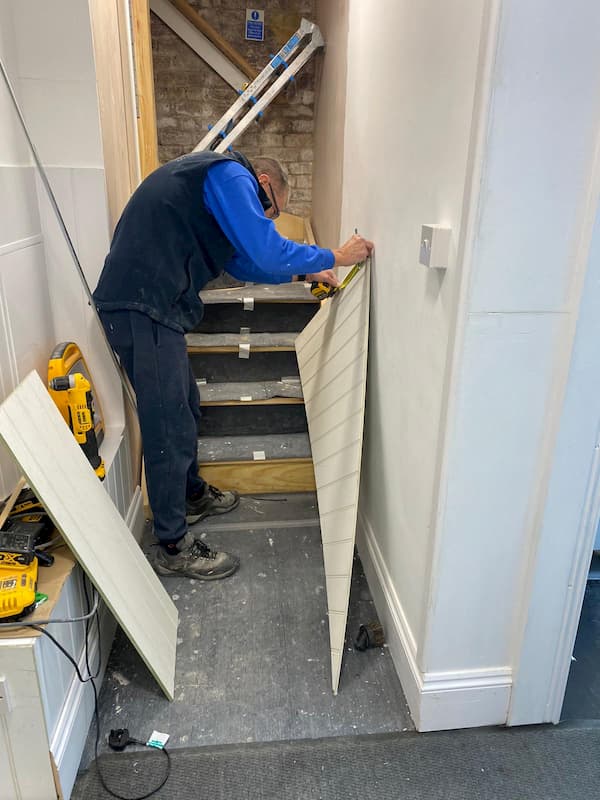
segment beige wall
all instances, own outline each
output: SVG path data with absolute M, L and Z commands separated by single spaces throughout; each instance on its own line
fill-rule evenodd
M 317 0 L 317 22 L 323 34 L 326 44 L 325 54 L 320 66 L 316 96 L 314 147 L 313 192 L 312 221 L 318 244 L 327 247 L 338 247 L 340 234 L 343 171 L 348 33 L 348 14 L 349 0 Z

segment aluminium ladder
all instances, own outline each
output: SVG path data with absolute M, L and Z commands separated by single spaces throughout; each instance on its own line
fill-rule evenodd
M 247 129 L 251 122 L 262 115 L 264 109 L 277 96 L 284 86 L 303 66 L 318 48 L 325 44 L 318 26 L 303 18 L 300 27 L 272 59 L 250 85 L 240 92 L 240 96 L 211 129 L 195 148 L 194 152 L 211 149 L 220 153 L 230 149 L 233 142 Z M 295 55 L 291 62 L 288 60 Z

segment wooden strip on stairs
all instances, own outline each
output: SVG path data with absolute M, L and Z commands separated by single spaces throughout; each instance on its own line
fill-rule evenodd
M 310 293 L 310 289 L 302 282 L 293 282 L 279 285 L 255 284 L 239 287 L 215 289 L 206 289 L 200 293 L 200 298 L 205 305 L 218 304 L 243 303 L 245 298 L 252 298 L 255 303 L 307 303 L 316 304 L 320 302 Z
M 300 381 L 291 381 L 240 382 L 232 383 L 212 383 L 198 382 L 202 406 L 208 406 L 234 404 L 242 403 L 247 404 L 278 404 L 303 403 Z
M 243 494 L 256 493 L 277 493 L 315 491 L 315 482 L 308 434 L 225 437 L 206 437 L 200 440 L 198 445 L 199 471 L 204 479 L 222 489 L 234 489 Z M 264 452 L 266 460 L 254 460 L 254 452 Z
M 191 333 L 186 335 L 188 353 L 215 353 L 238 352 L 240 344 L 248 344 L 251 352 L 267 352 L 280 351 L 295 352 L 295 340 L 298 334 L 294 332 L 286 332 L 284 333 L 259 333 L 246 335 L 234 334 L 205 334 Z

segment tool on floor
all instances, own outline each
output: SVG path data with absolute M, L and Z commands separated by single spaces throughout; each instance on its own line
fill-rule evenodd
M 68 414 L 67 422 L 76 439 L 100 480 L 104 479 L 106 473 L 103 459 L 99 455 L 97 438 L 94 425 L 94 406 L 90 383 L 84 375 L 78 372 L 54 378 L 49 381 L 49 386 L 53 393 L 65 393 L 66 399 L 63 405 L 66 409 Z
M 354 265 L 350 271 L 339 286 L 335 287 L 325 282 L 318 282 L 316 281 L 311 284 L 311 293 L 319 300 L 324 300 L 343 290 L 361 270 L 364 266 L 366 262 L 364 261 Z
M 360 651 L 364 651 L 371 648 L 382 647 L 385 642 L 384 632 L 382 626 L 377 622 L 372 622 L 365 625 L 361 625 L 354 641 L 355 648 Z
M 269 104 L 310 58 L 315 51 L 325 44 L 318 26 L 303 18 L 299 28 L 254 80 L 242 91 L 237 99 L 194 149 L 195 152 L 211 149 L 221 154 L 229 149 L 237 137 L 241 135 L 254 120 L 262 116 L 264 108 Z M 289 59 L 300 50 L 293 61 Z M 268 85 L 275 79 L 271 86 Z

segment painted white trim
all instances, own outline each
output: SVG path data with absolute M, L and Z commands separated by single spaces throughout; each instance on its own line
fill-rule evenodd
M 383 624 L 387 642 L 411 712 L 414 718 L 418 711 L 421 680 L 416 658 L 416 643 L 393 583 L 392 579 L 370 523 L 359 508 L 357 526 L 357 544 L 362 563 L 380 620 Z
M 76 727 L 84 698 L 84 693 L 89 691 L 91 697 L 91 687 L 79 681 L 74 671 L 73 676 L 60 713 L 50 739 L 50 749 L 54 757 L 59 774 L 66 756 L 71 760 L 73 754 L 68 752 L 72 744 L 71 737 L 72 731 Z M 109 640 L 106 634 L 106 626 L 110 616 L 106 606 L 102 605 L 99 610 L 100 628 L 103 633 L 102 662 L 99 675 L 95 681 L 99 692 L 102 683 L 104 674 L 110 653 L 110 643 L 112 639 L 112 634 Z M 96 627 L 94 622 L 89 639 L 89 662 L 93 669 L 97 662 L 99 641 L 96 632 Z M 85 645 L 79 654 L 78 661 L 78 667 L 81 673 L 85 677 L 87 671 L 85 661 Z M 79 749 L 79 759 L 86 741 L 81 741 Z M 86 722 L 88 726 L 92 716 Z
M 0 256 L 1 256 L 33 246 L 43 243 L 43 238 L 41 234 L 37 234 L 22 239 L 16 240 L 0 246 Z
M 386 639 L 414 721 L 418 731 L 426 731 L 505 724 L 507 715 L 512 683 L 512 671 L 509 666 L 502 666 L 471 670 L 422 673 L 418 666 L 416 643 L 371 525 L 360 510 L 358 520 L 358 546 L 363 566 L 379 617 L 386 633 Z
M 139 545 L 145 525 L 145 519 L 143 503 L 143 498 L 140 486 L 137 486 L 132 497 L 125 519 L 125 523 L 133 535 Z
M 561 428 L 565 425 L 565 405 L 571 379 L 571 368 L 575 357 L 583 294 L 587 274 L 591 269 L 589 260 L 595 221 L 600 209 L 600 133 L 597 132 L 587 188 L 583 195 L 580 212 L 578 237 L 574 246 L 569 277 L 569 293 L 555 365 L 556 374 L 546 419 L 547 434 L 540 460 L 540 473 L 531 513 L 531 536 L 519 607 L 522 611 L 517 623 L 513 660 L 515 679 L 508 720 L 509 725 L 559 722 L 592 552 L 598 524 L 598 511 L 600 507 L 600 483 L 597 439 L 580 523 L 572 542 L 568 589 L 560 626 L 553 638 L 555 642 L 552 652 L 555 657 L 552 662 L 536 648 L 527 646 L 529 637 L 535 643 L 547 625 L 546 596 L 556 590 L 556 574 L 551 568 L 542 573 L 544 563 L 541 550 L 553 546 L 545 529 L 545 517 Z M 588 390 L 580 401 L 577 415 L 597 415 L 597 394 Z M 536 683 L 545 689 L 545 699 L 532 700 L 528 687 Z M 586 299 L 594 297 L 597 306 L 600 302 L 598 284 L 596 280 L 590 285 Z M 600 119 L 600 98 L 596 100 L 596 124 Z
M 578 627 L 589 568 L 589 555 L 595 539 L 600 515 L 600 445 L 595 446 L 594 457 L 580 526 L 577 533 L 573 562 L 569 584 L 571 589 L 565 605 L 563 621 L 556 650 L 549 691 L 548 710 L 550 721 L 559 723 L 571 663 L 571 659 Z
M 224 55 L 219 49 L 167 0 L 150 0 L 150 9 L 155 14 L 224 80 L 231 85 L 234 90 L 240 90 L 248 81 L 247 76 Z
M 456 291 L 455 315 L 450 324 L 440 423 L 438 451 L 434 484 L 437 488 L 433 500 L 430 521 L 431 536 L 426 561 L 426 599 L 422 606 L 419 628 L 423 633 L 423 651 L 426 659 L 430 631 L 426 612 L 431 606 L 438 578 L 441 545 L 440 532 L 443 528 L 446 509 L 446 489 L 449 478 L 450 445 L 453 438 L 459 400 L 459 391 L 468 317 L 468 309 L 479 218 L 481 190 L 484 177 L 484 161 L 490 124 L 495 63 L 500 33 L 502 0 L 487 0 L 483 15 L 471 131 L 461 218 L 462 222 L 455 263 L 463 265 Z

